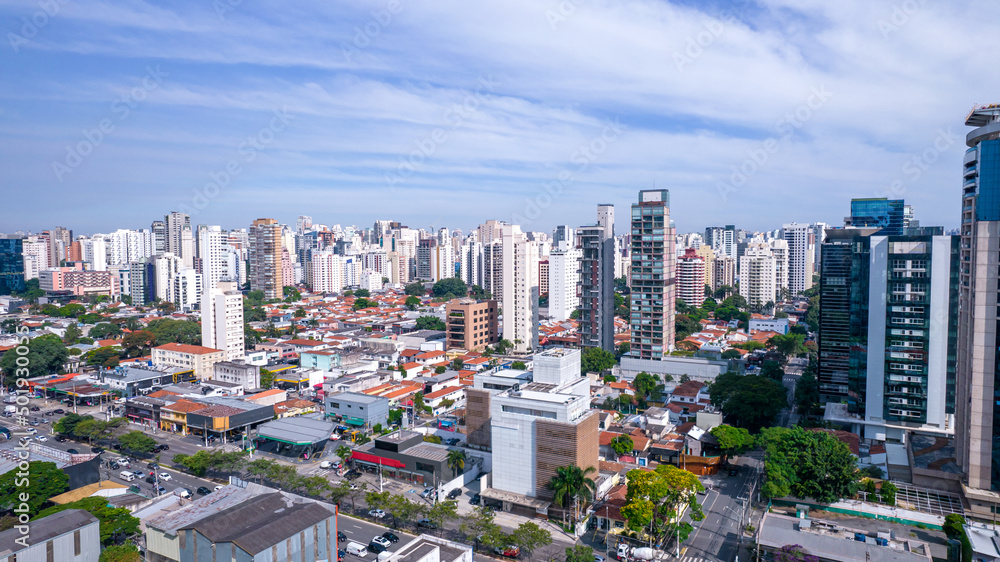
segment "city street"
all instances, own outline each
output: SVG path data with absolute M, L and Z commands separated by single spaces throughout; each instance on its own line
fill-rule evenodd
M 743 456 L 736 461 L 739 472 L 736 476 L 729 476 L 727 471 L 717 475 L 701 478 L 704 485 L 712 487 L 700 499 L 705 517 L 701 522 L 692 522 L 689 515 L 684 518 L 696 528 L 680 548 L 680 560 L 689 562 L 704 561 L 732 562 L 736 557 L 742 537 L 741 529 L 746 526 L 752 499 L 750 494 L 756 495 L 756 487 L 761 460 L 748 456 Z

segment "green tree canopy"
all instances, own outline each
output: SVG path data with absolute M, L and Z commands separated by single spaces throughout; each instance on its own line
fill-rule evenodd
M 708 390 L 712 404 L 720 408 L 728 422 L 733 425 L 755 431 L 770 424 L 782 409 L 787 406 L 787 391 L 781 383 L 758 375 L 742 375 L 730 372 L 718 376 Z
M 416 319 L 415 328 L 418 330 L 433 330 L 444 331 L 446 328 L 444 321 L 435 316 L 422 316 Z
M 79 328 L 78 324 L 74 322 L 67 327 L 63 336 L 63 340 L 66 345 L 73 345 L 77 343 L 82 334 L 81 330 Z
M 106 546 L 123 542 L 125 539 L 138 533 L 140 520 L 132 516 L 130 511 L 126 508 L 118 508 L 110 507 L 106 498 L 96 496 L 86 498 L 65 504 L 53 506 L 39 513 L 34 519 L 39 519 L 69 509 L 80 509 L 88 511 L 99 520 L 99 530 L 102 544 Z
M 637 375 L 633 381 L 633 386 L 635 387 L 637 396 L 641 399 L 645 399 L 651 396 L 655 399 L 659 399 L 659 383 L 658 379 L 643 370 Z
M 518 360 L 520 361 L 515 361 L 511 363 L 511 368 L 517 370 L 527 370 L 527 366 L 525 362 Z
M 358 310 L 370 308 L 375 308 L 379 306 L 377 302 L 367 298 L 361 297 L 356 299 L 352 305 L 352 309 L 356 311 Z
M 452 277 L 447 277 L 435 282 L 432 288 L 433 297 L 442 298 L 466 297 L 468 293 L 468 288 L 465 282 L 458 278 Z
M 421 300 L 419 296 L 409 295 L 405 300 L 405 305 L 409 310 L 414 310 L 421 304 Z
M 492 295 L 481 287 L 477 285 L 472 285 L 469 289 L 469 293 L 470 297 L 478 300 L 491 299 Z
M 768 340 L 768 344 L 774 347 L 776 351 L 781 354 L 785 362 L 790 358 L 805 353 L 804 340 L 805 336 L 801 334 L 790 333 L 783 335 L 775 335 Z
M 613 353 L 596 347 L 588 347 L 583 352 L 581 356 L 581 372 L 585 373 L 590 372 L 601 372 L 605 370 L 610 369 L 615 365 L 615 358 Z
M 301 300 L 301 295 L 299 291 L 294 287 L 290 286 L 284 286 L 283 289 L 283 293 L 284 301 L 289 303 L 294 302 Z
M 595 558 L 593 548 L 585 545 L 574 545 L 576 546 L 566 548 L 566 562 L 594 562 Z
M 124 544 L 122 545 L 112 545 L 102 550 L 97 562 L 142 562 L 142 558 L 136 546 L 132 544 Z
M 128 357 L 141 357 L 149 354 L 151 348 L 156 342 L 156 337 L 151 331 L 145 330 L 140 330 L 129 334 L 124 337 L 122 341 L 122 346 L 124 354 Z
M 846 445 L 827 432 L 821 431 L 809 431 L 797 426 L 792 428 L 774 427 L 763 429 L 758 439 L 764 447 L 766 454 L 766 480 L 762 490 L 767 497 L 777 498 L 791 496 L 804 499 L 811 498 L 822 503 L 830 503 L 846 497 L 852 497 L 856 491 L 857 459 Z
M 177 343 L 197 345 L 201 345 L 201 330 L 200 325 L 197 321 L 189 320 L 180 320 L 168 318 L 158 318 L 148 323 L 146 330 L 153 334 L 157 345 L 163 345 L 169 343 Z
M 575 499 L 583 503 L 592 498 L 596 488 L 594 477 L 598 471 L 592 466 L 583 469 L 574 465 L 556 467 L 556 473 L 548 484 L 553 491 L 555 501 L 564 508 L 572 506 Z M 579 514 L 579 504 L 574 511 Z
M 22 508 L 22 503 L 29 517 L 34 517 L 48 501 L 52 497 L 68 491 L 69 476 L 57 467 L 55 463 L 50 462 L 30 461 L 28 465 L 27 477 L 17 468 L 0 475 L 0 508 L 6 511 Z
M 723 424 L 713 428 L 709 431 L 719 441 L 719 447 L 728 454 L 738 454 L 750 448 L 754 445 L 754 439 L 746 429 Z
M 122 334 L 122 330 L 120 324 L 106 322 L 102 322 L 90 328 L 87 336 L 96 340 L 116 338 Z
M 424 284 L 418 281 L 406 285 L 404 289 L 405 294 L 411 296 L 423 296 L 426 294 L 426 290 Z
M 634 450 L 635 445 L 632 439 L 629 435 L 621 434 L 614 438 L 611 442 L 611 447 L 619 457 L 620 456 L 632 453 Z
M 118 441 L 124 450 L 136 453 L 143 454 L 151 453 L 158 443 L 151 437 L 140 431 L 131 431 L 117 437 Z
M 553 540 L 550 532 L 542 528 L 532 521 L 525 521 L 518 526 L 511 534 L 511 541 L 514 545 L 518 546 L 529 561 L 533 552 L 539 548 L 552 544 Z
M 0 361 L 0 369 L 8 380 L 13 379 L 17 373 L 19 358 L 25 358 L 27 362 L 28 377 L 36 377 L 61 372 L 64 364 L 69 359 L 69 353 L 64 343 L 60 337 L 54 334 L 46 334 L 30 340 L 27 344 L 28 353 L 23 355 L 16 352 L 21 346 L 16 347 L 3 355 Z M 21 363 L 25 363 L 25 359 L 21 359 Z

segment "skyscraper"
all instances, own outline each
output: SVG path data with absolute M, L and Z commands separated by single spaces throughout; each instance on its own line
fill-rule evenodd
M 567 241 L 561 241 L 549 255 L 549 301 L 548 312 L 550 317 L 557 321 L 566 321 L 579 306 L 578 286 L 580 279 L 579 271 L 580 267 L 581 250 L 570 246 Z
M 902 200 L 889 200 L 885 198 L 866 198 L 862 199 L 851 199 L 851 215 L 845 218 L 845 226 L 875 228 L 879 229 L 877 233 L 884 235 L 901 235 L 909 224 L 909 218 L 912 212 Z
M 0 234 L 0 295 L 7 295 L 13 292 L 22 292 L 25 288 L 23 247 L 24 235 Z
M 182 257 L 182 233 L 185 227 L 191 228 L 190 216 L 184 213 L 174 211 L 165 216 L 164 221 L 165 225 L 164 252 L 170 252 L 177 256 Z
M 167 229 L 165 221 L 153 221 L 151 224 L 151 230 L 153 238 L 153 255 L 162 255 L 166 250 Z
M 814 247 L 815 242 L 812 226 L 805 224 L 792 223 L 783 225 L 781 232 L 782 238 L 788 243 L 788 289 L 793 296 L 812 287 L 814 269 L 813 265 L 815 248 Z
M 772 252 L 768 246 L 759 245 L 748 248 L 746 252 L 739 260 L 740 281 L 739 286 L 739 292 L 752 310 L 758 311 L 770 314 L 776 296 L 777 262 Z
M 579 331 L 582 347 L 598 347 L 606 351 L 614 351 L 614 257 L 615 253 L 614 232 L 614 209 L 612 205 L 603 204 L 598 206 L 598 221 L 597 225 L 580 227 L 577 232 L 580 243 L 581 254 L 579 263 L 580 279 Z
M 529 241 L 518 225 L 502 225 L 501 233 L 503 282 L 502 287 L 502 337 L 512 343 L 514 352 L 524 354 L 536 349 L 538 345 L 538 282 L 537 278 L 538 266 L 538 256 L 536 243 Z
M 674 320 L 676 291 L 675 280 L 675 233 L 670 223 L 669 190 L 639 190 L 638 202 L 631 206 L 631 251 L 632 263 L 630 275 L 631 283 L 631 355 L 641 359 L 661 359 L 673 349 L 675 332 Z
M 974 109 L 967 117 L 966 126 L 977 127 L 966 136 L 967 150 L 964 157 L 962 215 L 960 237 L 958 350 L 957 355 L 956 444 L 957 459 L 964 473 L 966 498 L 974 514 L 986 518 L 994 516 L 1000 502 L 996 493 L 1000 491 L 1000 446 L 996 445 L 1000 430 L 1000 409 L 997 405 L 997 394 L 1000 390 L 1000 342 L 998 338 L 998 272 L 1000 268 L 1000 103 Z
M 218 225 L 208 226 L 199 229 L 199 255 L 201 260 L 202 274 L 202 294 L 207 295 L 216 288 L 220 280 L 237 280 L 229 278 L 228 257 L 224 250 L 228 245 L 228 236 Z M 211 345 L 205 344 L 209 347 L 216 347 Z
M 218 281 L 202 298 L 201 320 L 202 336 L 202 346 L 218 349 L 224 351 L 226 362 L 244 358 L 245 353 L 245 341 L 243 303 L 243 296 L 236 281 Z
M 275 219 L 267 218 L 254 220 L 249 230 L 250 289 L 264 291 L 266 299 L 283 298 L 282 240 L 281 227 Z

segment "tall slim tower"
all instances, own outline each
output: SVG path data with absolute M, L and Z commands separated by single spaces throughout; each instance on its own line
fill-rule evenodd
M 226 360 L 231 361 L 244 358 L 245 352 L 245 341 L 243 303 L 243 296 L 236 281 L 220 281 L 215 284 L 211 291 L 203 296 L 201 316 L 202 322 L 202 346 L 217 349 L 224 351 Z
M 995 445 L 1000 427 L 1000 409 L 997 405 L 996 391 L 1000 391 L 1000 344 L 998 340 L 998 272 L 1000 268 L 1000 103 L 974 109 L 967 117 L 966 126 L 977 127 L 967 135 L 967 150 L 964 157 L 962 215 L 959 266 L 959 318 L 958 329 L 956 417 L 956 457 L 964 473 L 966 497 L 974 515 L 990 518 L 1000 503 L 1000 448 Z
M 174 211 L 165 216 L 164 221 L 165 225 L 164 252 L 170 252 L 177 256 L 182 257 L 182 234 L 184 227 L 191 227 L 190 216 L 184 213 Z
M 253 221 L 249 233 L 249 244 L 250 282 L 251 290 L 260 290 L 264 291 L 266 299 L 283 298 L 283 281 L 282 244 L 281 227 L 275 219 L 263 218 Z
M 675 232 L 670 222 L 668 190 L 641 190 L 638 195 L 638 202 L 631 206 L 631 224 L 632 228 L 631 247 L 632 264 L 631 271 L 631 355 L 643 359 L 661 359 L 673 349 L 675 333 L 674 323 L 676 290 L 675 281 Z
M 614 231 L 614 206 L 607 204 L 598 205 L 598 221 L 596 225 L 581 227 L 577 230 L 581 246 L 580 269 L 580 307 L 579 331 L 582 347 L 598 347 L 606 351 L 614 351 L 614 259 L 615 254 Z
M 538 256 L 537 245 L 533 242 L 529 241 L 518 225 L 503 225 L 501 230 L 502 272 L 503 277 L 502 292 L 503 296 L 502 313 L 503 338 L 514 344 L 513 350 L 518 353 L 528 353 L 538 348 L 539 327 L 538 322 Z
M 813 265 L 815 248 L 813 227 L 806 224 L 791 223 L 782 225 L 782 238 L 788 243 L 788 288 L 792 295 L 796 295 L 800 292 L 811 288 L 814 269 Z

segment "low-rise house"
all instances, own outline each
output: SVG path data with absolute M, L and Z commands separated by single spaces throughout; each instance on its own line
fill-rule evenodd
M 59 512 L 31 522 L 27 527 L 30 531 L 25 535 L 16 527 L 0 532 L 0 557 L 10 562 L 37 562 L 58 560 L 62 562 L 97 562 L 101 553 L 101 539 L 98 519 L 85 510 L 71 509 Z

